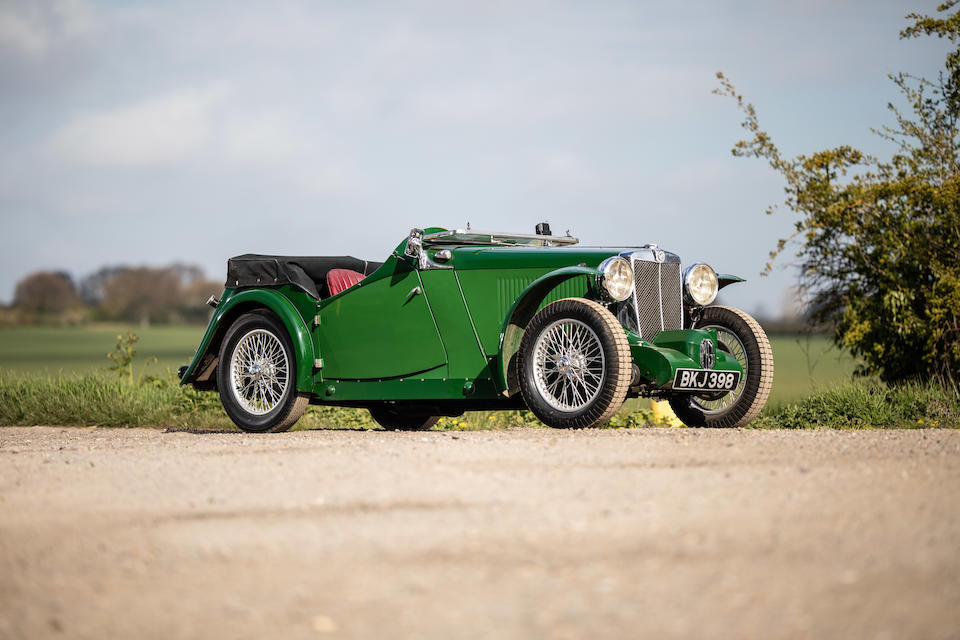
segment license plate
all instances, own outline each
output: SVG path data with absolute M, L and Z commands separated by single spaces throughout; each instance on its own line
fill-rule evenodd
M 677 369 L 672 390 L 681 391 L 728 391 L 734 389 L 738 385 L 741 375 L 740 371 L 724 371 L 689 369 Z

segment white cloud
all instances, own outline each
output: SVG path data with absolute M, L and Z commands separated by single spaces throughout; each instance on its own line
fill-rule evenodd
M 72 37 L 86 35 L 94 31 L 96 27 L 96 22 L 93 10 L 84 0 L 56 0 L 51 6 L 51 10 L 57 25 L 57 30 L 65 36 Z
M 102 166 L 153 166 L 174 163 L 202 149 L 210 138 L 216 109 L 223 99 L 225 91 L 221 87 L 201 90 L 183 90 L 152 98 L 140 103 L 76 117 L 53 136 L 49 148 L 56 157 L 76 164 Z
M 336 142 L 306 121 L 297 113 L 277 109 L 273 110 L 239 112 L 223 120 L 218 127 L 217 138 L 211 145 L 217 164 L 229 171 L 236 169 L 254 171 L 259 181 L 267 177 L 290 186 L 309 197 L 355 194 L 364 181 L 360 172 L 353 168 L 353 162 L 348 154 L 337 148 Z
M 221 148 L 225 159 L 240 165 L 244 165 L 270 168 L 290 164 L 303 150 L 305 143 L 303 132 L 297 130 L 295 114 L 276 112 L 260 112 L 233 116 L 223 121 L 221 129 Z
M 717 158 L 708 160 L 696 161 L 690 164 L 675 167 L 661 172 L 658 178 L 658 186 L 668 191 L 675 190 L 688 193 L 695 186 L 697 190 L 704 190 L 719 189 L 729 184 L 737 174 L 737 170 L 742 168 L 727 156 L 718 156 Z
M 3 2 L 0 6 L 0 49 L 11 50 L 17 54 L 28 57 L 40 57 L 58 45 L 71 39 L 84 36 L 92 32 L 96 26 L 92 9 L 82 0 L 59 0 L 46 3 L 27 1 Z
M 589 166 L 583 158 L 575 153 L 565 152 L 557 152 L 544 155 L 536 158 L 534 172 L 536 183 L 541 186 L 553 189 L 561 189 L 567 192 L 572 191 L 588 191 L 599 186 L 604 182 L 603 177 L 597 170 Z
M 169 47 L 174 52 L 189 50 L 193 54 L 207 58 L 220 55 L 236 55 L 241 57 L 255 51 L 258 56 L 274 56 L 287 52 L 300 53 L 321 45 L 336 35 L 337 27 L 330 10 L 318 3 L 235 1 L 226 3 L 174 0 L 165 2 L 119 3 L 105 19 L 114 32 L 133 33 L 152 42 L 159 52 Z
M 48 34 L 41 24 L 29 12 L 17 11 L 16 7 L 11 5 L 0 9 L 0 42 L 5 48 L 9 48 L 26 55 L 32 56 L 42 54 L 48 47 Z
M 504 82 L 454 84 L 428 87 L 415 92 L 409 99 L 409 109 L 417 117 L 430 122 L 461 125 L 521 126 L 565 119 L 601 119 L 610 117 L 655 118 L 673 119 L 692 109 L 696 100 L 709 100 L 713 73 L 708 69 L 661 66 L 629 65 L 623 69 L 592 72 L 584 69 L 564 69 L 549 76 L 534 78 L 523 84 Z
M 408 23 L 404 22 L 387 28 L 384 33 L 366 48 L 366 52 L 371 62 L 378 67 L 385 70 L 392 76 L 415 75 L 454 54 L 460 43 L 454 42 L 447 34 L 428 31 L 415 27 Z
M 460 125 L 522 125 L 560 118 L 583 112 L 586 101 L 580 94 L 565 90 L 553 91 L 540 87 L 519 87 L 501 83 L 441 86 L 424 89 L 411 96 L 409 102 L 410 109 L 415 116 L 429 122 Z
M 338 158 L 328 158 L 321 161 L 310 162 L 291 171 L 288 177 L 290 181 L 303 194 L 310 197 L 353 196 L 362 194 L 368 186 L 366 179 L 362 172 L 356 169 L 346 159 Z
M 335 32 L 335 26 L 328 18 L 328 11 L 317 12 L 314 7 L 285 3 L 264 4 L 254 3 L 249 6 L 233 6 L 234 17 L 220 23 L 224 31 L 220 35 L 221 40 L 236 45 L 261 51 L 271 51 L 312 48 L 330 39 Z M 209 37 L 205 29 L 198 29 L 194 26 L 195 34 L 203 38 Z
M 519 119 L 525 110 L 526 100 L 505 87 L 487 86 L 468 86 L 425 90 L 414 96 L 411 101 L 411 106 L 414 113 L 430 121 L 438 121 L 443 123 L 496 124 L 506 123 Z

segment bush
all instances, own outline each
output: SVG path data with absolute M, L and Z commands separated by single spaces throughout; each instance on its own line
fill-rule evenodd
M 718 93 L 734 98 L 746 116 L 743 126 L 753 137 L 734 146 L 734 155 L 764 158 L 786 181 L 786 207 L 798 215 L 793 237 L 781 240 L 770 259 L 776 258 L 792 240 L 798 240 L 802 287 L 814 317 L 832 328 L 836 342 L 864 360 L 862 373 L 875 374 L 889 382 L 936 379 L 958 391 L 960 362 L 960 131 L 960 49 L 947 55 L 945 67 L 936 82 L 899 73 L 891 77 L 912 108 L 908 116 L 891 105 L 896 124 L 876 133 L 898 144 L 899 150 L 889 161 L 876 160 L 846 145 L 794 158 L 784 158 L 767 133 L 761 130 L 754 106 L 747 104 L 721 73 Z M 956 43 L 960 35 L 960 15 L 956 12 L 939 19 L 911 14 L 914 24 L 901 32 L 902 39 L 931 34 Z M 951 11 L 957 0 L 939 6 L 941 12 Z

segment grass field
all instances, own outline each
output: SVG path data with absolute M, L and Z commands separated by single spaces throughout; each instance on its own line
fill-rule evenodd
M 176 368 L 190 361 L 203 333 L 203 326 L 185 326 L 129 327 L 118 325 L 93 325 L 80 327 L 0 327 L 0 372 L 8 375 L 89 373 L 98 370 L 106 371 L 109 361 L 105 354 L 114 349 L 117 335 L 131 328 L 141 339 L 136 345 L 135 376 L 141 374 L 145 360 L 152 355 L 160 361 L 148 367 L 147 372 L 156 375 Z M 855 363 L 851 357 L 833 348 L 827 338 L 822 336 L 772 336 L 771 340 L 775 358 L 775 378 L 772 395 L 768 405 L 772 408 L 802 399 L 811 393 L 850 379 Z
M 168 369 L 174 370 L 190 361 L 205 329 L 198 326 L 172 326 L 132 327 L 120 325 L 90 325 L 78 327 L 0 327 L 0 371 L 12 374 L 55 374 L 88 373 L 97 369 L 106 370 L 110 362 L 105 355 L 114 349 L 118 335 L 131 330 L 141 339 L 136 343 L 135 374 L 140 375 L 145 360 L 152 355 L 160 361 L 149 366 L 149 372 L 163 373 Z
M 772 393 L 767 406 L 773 408 L 789 402 L 796 402 L 815 392 L 825 390 L 838 384 L 850 381 L 857 363 L 855 359 L 847 353 L 839 351 L 827 336 L 791 335 L 776 335 L 770 337 L 774 355 L 775 371 Z

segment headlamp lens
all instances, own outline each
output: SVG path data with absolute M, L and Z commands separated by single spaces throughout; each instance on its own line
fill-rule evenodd
M 685 278 L 685 282 L 688 295 L 696 304 L 704 306 L 713 302 L 716 297 L 718 290 L 718 280 L 716 272 L 708 265 L 704 264 L 695 264 L 688 270 Z
M 601 266 L 603 274 L 603 284 L 604 288 L 610 297 L 616 301 L 621 301 L 626 299 L 630 294 L 633 285 L 632 270 L 628 261 L 621 257 L 615 257 L 605 261 Z

